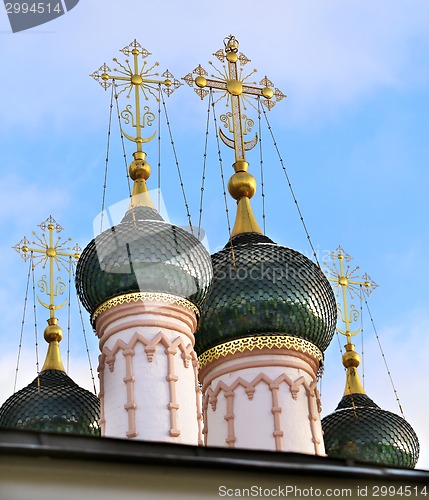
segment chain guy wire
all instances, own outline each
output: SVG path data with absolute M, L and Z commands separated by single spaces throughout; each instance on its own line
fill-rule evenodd
M 71 320 L 71 280 L 71 257 L 69 257 L 69 267 L 68 271 L 69 275 L 68 284 L 68 299 L 67 316 L 68 314 L 67 323 L 67 361 L 66 365 L 67 367 L 66 371 L 68 375 L 69 372 L 70 360 L 70 342 Z
M 364 299 L 370 320 L 377 340 L 382 357 L 389 377 L 392 388 L 395 395 L 398 406 L 402 416 L 405 420 L 405 418 L 403 410 L 394 382 L 384 353 L 378 333 L 370 310 L 368 302 L 366 297 L 364 295 Z
M 231 250 L 231 254 L 233 265 L 236 270 L 235 255 L 231 237 L 231 227 L 230 223 L 228 203 L 225 185 L 225 181 L 223 169 L 223 163 L 221 154 L 219 133 L 218 132 L 218 128 L 215 109 L 215 103 L 212 103 L 215 132 L 218 154 L 219 163 L 223 192 L 224 201 L 225 205 L 225 210 L 227 222 L 228 233 Z M 212 89 L 210 89 L 210 94 L 212 94 Z
M 111 131 L 112 117 L 113 107 L 114 87 L 112 84 L 112 88 L 110 101 L 109 118 L 107 140 L 106 153 L 105 164 L 104 181 L 103 186 L 102 203 L 101 210 L 100 233 L 103 231 L 103 220 L 104 216 L 105 200 L 107 185 L 107 181 L 109 158 L 110 147 Z
M 128 164 L 126 151 L 122 125 L 121 117 L 119 108 L 117 88 L 115 79 L 112 80 L 113 85 L 111 86 L 115 88 L 115 93 L 114 97 L 115 97 L 117 116 L 120 133 L 121 142 L 125 168 L 127 180 L 129 196 L 131 199 L 132 193 L 130 179 L 128 169 Z
M 77 292 L 75 289 L 76 293 L 76 301 L 78 305 L 79 314 L 81 322 L 81 324 L 84 340 L 87 355 L 89 366 L 90 373 L 93 387 L 94 394 L 97 395 L 96 387 L 95 382 L 92 364 L 90 355 L 85 326 L 80 302 L 77 297 Z M 71 260 L 71 271 L 73 276 L 73 280 L 75 283 L 75 264 Z
M 40 393 L 40 380 L 39 376 L 40 372 L 39 365 L 38 342 L 37 318 L 36 305 L 36 300 L 35 281 L 34 272 L 33 251 L 31 251 L 30 259 L 32 271 L 32 281 L 33 303 L 34 326 L 35 336 L 35 343 L 36 365 L 36 370 L 38 377 L 37 376 L 38 382 L 38 390 Z
M 282 158 L 270 124 L 268 118 L 267 113 L 263 107 L 263 112 L 267 125 L 269 131 L 276 151 L 283 171 L 296 207 L 302 224 L 313 255 L 318 266 L 321 268 L 316 252 L 314 247 L 306 224 L 301 210 L 299 205 L 291 182 L 286 168 Z
M 263 158 L 262 139 L 261 116 L 261 106 L 260 99 L 259 95 L 257 100 L 258 104 L 258 129 L 259 145 L 260 167 L 261 188 L 262 210 L 263 232 L 264 236 L 266 233 L 266 223 L 265 202 L 264 178 L 264 174 L 263 165 L 264 165 Z
M 365 360 L 364 343 L 364 339 L 365 333 L 363 321 L 363 289 L 361 284 L 359 289 L 360 297 L 360 317 L 361 347 L 361 357 L 362 361 L 361 365 L 362 381 L 363 387 L 365 390 Z
M 198 232 L 198 239 L 200 239 L 201 225 L 202 222 L 203 204 L 205 185 L 206 174 L 207 154 L 208 143 L 210 120 L 210 115 L 213 96 L 212 92 L 210 92 L 209 96 L 207 112 L 207 116 L 205 137 L 205 141 L 203 159 L 203 164 L 201 186 L 201 190 L 199 211 Z
M 13 391 L 15 394 L 16 390 L 17 380 L 18 376 L 20 359 L 22 347 L 22 343 L 24 327 L 25 323 L 26 313 L 28 298 L 29 285 L 30 281 L 32 262 L 30 258 L 29 262 L 29 266 L 28 270 L 26 287 L 24 303 L 20 334 L 18 351 L 16 368 L 15 372 L 14 387 Z
M 188 221 L 190 228 L 192 234 L 194 235 L 193 225 L 192 222 L 189 207 L 186 196 L 183 180 L 174 142 L 166 105 L 163 93 L 161 91 L 161 96 L 163 108 L 164 112 L 171 145 L 174 156 L 180 184 L 187 215 Z
M 161 198 L 161 140 L 161 101 L 162 91 L 161 84 L 159 84 L 158 87 L 158 145 L 158 154 L 157 177 L 157 183 L 158 187 L 157 202 L 158 212 L 160 212 Z

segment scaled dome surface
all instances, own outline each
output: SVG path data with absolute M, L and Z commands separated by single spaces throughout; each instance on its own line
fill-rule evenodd
M 100 402 L 94 394 L 78 386 L 65 372 L 58 370 L 45 370 L 29 385 L 10 396 L 0 408 L 0 427 L 52 432 L 68 433 L 99 436 Z
M 414 468 L 418 460 L 419 454 L 419 442 L 416 434 L 408 422 L 401 417 L 391 412 L 383 410 L 377 405 L 365 394 L 354 394 L 343 397 L 335 411 L 322 419 L 322 424 L 326 452 L 329 457 L 345 459 L 352 459 L 356 461 L 368 462 L 386 466 L 394 466 L 406 468 Z
M 116 296 L 134 292 L 154 292 L 170 294 L 185 298 L 200 308 L 205 300 L 212 278 L 212 268 L 210 255 L 200 241 L 186 230 L 165 222 L 156 210 L 148 207 L 137 207 L 128 211 L 121 223 L 103 232 L 89 243 L 78 261 L 76 275 L 76 285 L 79 296 L 85 308 L 92 314 L 104 302 Z
M 324 352 L 334 335 L 337 313 L 335 298 L 328 280 L 317 266 L 308 258 L 296 251 L 276 244 L 268 237 L 255 233 L 244 233 L 235 236 L 225 248 L 212 256 L 214 277 L 211 290 L 204 305 L 199 329 L 196 334 L 195 349 L 198 355 L 215 346 L 232 340 L 252 336 L 282 334 L 307 340 Z

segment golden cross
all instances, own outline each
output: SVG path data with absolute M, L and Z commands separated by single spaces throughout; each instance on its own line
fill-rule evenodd
M 355 274 L 359 267 L 351 269 L 350 265 L 344 266 L 344 261 L 349 262 L 353 259 L 340 246 L 329 256 L 334 260 L 333 267 L 329 266 L 326 262 L 324 264 L 329 268 L 330 274 L 327 279 L 335 284 L 334 288 L 337 292 L 337 296 L 340 289 L 342 293 L 342 308 L 337 302 L 339 317 L 345 325 L 345 331 L 337 327 L 337 331 L 347 337 L 348 344 L 351 344 L 351 337 L 359 333 L 360 328 L 355 331 L 351 331 L 351 324 L 359 318 L 360 314 L 353 304 L 348 305 L 347 292 L 352 299 L 359 294 L 357 290 L 362 290 L 368 297 L 378 286 L 366 273 L 361 277 Z M 336 266 L 335 260 L 339 261 L 339 270 Z
M 129 140 L 137 143 L 137 151 L 142 152 L 142 144 L 151 141 L 155 136 L 156 132 L 149 137 L 142 138 L 142 130 L 146 125 L 151 126 L 155 116 L 150 110 L 148 106 L 144 106 L 144 113 L 141 112 L 140 93 L 141 91 L 146 101 L 149 99 L 148 93 L 152 95 L 158 102 L 159 99 L 155 92 L 160 86 L 164 86 L 164 92 L 169 96 L 173 93 L 175 89 L 182 85 L 167 69 L 161 76 L 165 78 L 161 80 L 154 78 L 160 74 L 152 71 L 160 64 L 156 62 L 149 68 L 146 67 L 148 61 L 144 61 L 141 68 L 139 66 L 139 56 L 144 59 L 151 54 L 134 39 L 132 43 L 120 50 L 125 56 L 133 55 L 133 67 L 127 58 L 125 61 L 125 65 L 120 63 L 115 57 L 113 61 L 119 65 L 121 69 L 113 68 L 117 74 L 110 74 L 111 70 L 105 63 L 95 72 L 91 75 L 106 91 L 112 84 L 111 79 L 120 90 L 115 97 L 128 89 L 127 99 L 134 89 L 135 108 L 133 113 L 131 105 L 126 106 L 121 115 L 124 119 L 126 124 L 131 124 L 136 130 L 136 137 L 132 137 L 121 130 L 124 136 Z M 124 82 L 116 85 L 116 81 Z
M 229 138 L 220 129 L 220 137 L 225 144 L 235 150 L 235 159 L 237 163 L 245 162 L 245 151 L 253 149 L 257 143 L 257 133 L 251 141 L 245 142 L 244 137 L 251 129 L 253 122 L 242 113 L 242 107 L 245 111 L 245 101 L 255 107 L 248 98 L 263 97 L 262 103 L 270 110 L 275 104 L 286 96 L 277 88 L 273 88 L 273 84 L 266 76 L 258 83 L 264 87 L 258 87 L 245 82 L 256 70 L 251 71 L 247 76 L 243 77 L 242 68 L 238 68 L 238 62 L 242 66 L 251 61 L 243 54 L 238 52 L 239 42 L 231 35 L 224 40 L 224 48 L 213 54 L 222 62 L 227 61 L 227 66 L 223 65 L 223 72 L 219 70 L 210 62 L 209 63 L 217 72 L 221 78 L 214 75 L 207 79 L 208 73 L 200 65 L 182 79 L 191 86 L 196 85 L 195 92 L 203 99 L 209 92 L 206 88 L 222 91 L 223 95 L 218 100 L 227 97 L 227 105 L 231 104 L 231 112 L 221 116 L 221 120 L 233 135 L 233 139 Z M 193 74 L 197 75 L 194 80 Z
M 62 242 L 60 235 L 54 243 L 54 232 L 59 233 L 64 229 L 50 215 L 45 221 L 38 225 L 43 231 L 40 237 L 33 231 L 34 241 L 30 241 L 24 236 L 22 240 L 16 245 L 13 248 L 22 256 L 25 262 L 30 256 L 33 256 L 33 268 L 40 264 L 44 270 L 49 260 L 49 284 L 45 275 L 38 281 L 38 285 L 41 291 L 49 297 L 49 304 L 45 303 L 37 296 L 39 303 L 44 307 L 50 310 L 50 318 L 54 319 L 54 311 L 62 308 L 66 304 L 67 298 L 61 305 L 55 305 L 55 297 L 62 295 L 66 287 L 59 275 L 55 281 L 55 266 L 58 272 L 63 268 L 70 272 L 66 265 L 69 259 L 78 259 L 80 255 L 80 249 L 77 244 L 73 247 L 64 247 L 72 240 L 69 238 Z M 46 229 L 48 230 L 48 239 L 45 233 Z

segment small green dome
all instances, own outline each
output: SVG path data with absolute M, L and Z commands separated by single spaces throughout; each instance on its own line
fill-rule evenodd
M 30 384 L 7 399 L 0 409 L 0 427 L 13 428 L 41 431 L 99 436 L 100 402 L 94 394 L 78 386 L 65 372 L 58 370 L 45 370 Z
M 414 468 L 418 460 L 419 454 L 419 442 L 416 434 L 407 421 L 395 414 L 380 408 L 366 394 L 354 394 L 343 397 L 335 411 L 322 419 L 322 424 L 326 452 L 329 457 L 345 459 L 352 459 L 356 461 L 368 462 L 385 466 L 394 466 L 406 468 Z
M 278 245 L 267 237 L 256 233 L 246 233 L 235 236 L 223 249 L 212 256 L 214 276 L 211 291 L 204 305 L 199 329 L 196 334 L 196 343 L 195 348 L 198 355 L 217 345 L 233 340 L 253 336 L 282 334 L 307 340 L 323 351 L 327 348 L 334 334 L 337 314 L 336 303 L 330 284 L 322 272 L 313 262 L 297 251 Z
M 148 207 L 138 207 L 128 211 L 121 223 L 108 229 L 92 240 L 84 250 L 77 264 L 76 285 L 79 296 L 85 308 L 92 314 L 104 302 L 118 295 L 135 292 L 157 292 L 175 295 L 187 299 L 201 309 L 211 282 L 212 270 L 210 255 L 200 241 L 184 229 L 165 222 L 156 210 Z

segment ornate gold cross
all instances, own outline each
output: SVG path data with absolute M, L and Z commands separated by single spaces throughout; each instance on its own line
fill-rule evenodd
M 352 299 L 359 294 L 357 290 L 362 290 L 368 297 L 378 286 L 366 273 L 361 277 L 355 274 L 359 267 L 352 268 L 349 264 L 345 269 L 344 261 L 348 263 L 353 259 L 340 246 L 329 255 L 334 261 L 332 268 L 325 262 L 330 272 L 328 278 L 329 281 L 335 283 L 334 290 L 336 289 L 337 293 L 341 290 L 342 298 L 342 306 L 337 302 L 339 317 L 345 325 L 345 331 L 337 327 L 337 331 L 347 337 L 348 344 L 351 344 L 351 337 L 359 333 L 361 328 L 351 332 L 351 324 L 355 322 L 359 317 L 360 313 L 353 304 L 348 305 L 347 294 L 349 294 Z M 335 261 L 337 259 L 339 263 L 339 268 L 338 270 Z
M 209 92 L 206 88 L 223 91 L 221 99 L 227 96 L 227 105 L 231 104 L 231 112 L 221 116 L 221 120 L 233 135 L 233 139 L 229 138 L 220 129 L 220 137 L 225 144 L 235 150 L 235 162 L 245 162 L 245 152 L 254 148 L 258 141 L 257 133 L 251 141 L 245 142 L 244 137 L 251 129 L 254 122 L 241 112 L 246 107 L 242 101 L 247 101 L 254 107 L 248 98 L 263 97 L 262 103 L 270 110 L 275 104 L 286 96 L 278 88 L 274 88 L 273 84 L 266 76 L 259 83 L 263 87 L 258 87 L 246 82 L 250 76 L 256 72 L 256 70 L 251 71 L 247 76 L 243 77 L 242 70 L 238 65 L 243 66 L 251 61 L 243 54 L 238 52 L 239 42 L 232 34 L 224 40 L 224 48 L 213 54 L 222 62 L 227 61 L 227 66 L 223 65 L 223 72 L 219 70 L 210 62 L 209 63 L 217 72 L 221 78 L 211 74 L 211 78 L 206 78 L 209 74 L 200 65 L 182 79 L 191 86 L 196 85 L 195 92 L 203 99 Z M 197 75 L 195 79 L 192 75 Z
M 111 74 L 111 69 L 104 63 L 97 71 L 90 75 L 106 90 L 116 81 L 123 82 L 115 86 L 120 89 L 116 96 L 120 95 L 124 91 L 128 90 L 127 99 L 134 89 L 134 96 L 135 108 L 133 113 L 131 105 L 126 106 L 121 115 L 124 119 L 126 124 L 131 124 L 136 130 L 136 137 L 132 137 L 122 130 L 122 132 L 127 139 L 136 143 L 138 152 L 142 152 L 142 144 L 151 141 L 155 136 L 156 132 L 149 137 L 142 138 L 142 130 L 146 125 L 150 127 L 155 118 L 154 114 L 150 111 L 149 106 L 144 106 L 142 115 L 140 99 L 140 91 L 145 99 L 149 100 L 148 93 L 152 95 L 158 102 L 159 99 L 155 92 L 159 86 L 164 86 L 164 92 L 169 96 L 173 93 L 175 89 L 182 85 L 167 69 L 161 76 L 165 78 L 161 80 L 154 78 L 160 74 L 153 70 L 160 64 L 156 62 L 149 68 L 146 67 L 148 61 L 144 61 L 141 67 L 139 65 L 139 55 L 143 60 L 151 54 L 134 39 L 131 43 L 120 51 L 127 56 L 132 55 L 133 59 L 133 67 L 127 58 L 125 61 L 125 65 L 120 63 L 115 57 L 113 61 L 119 65 L 121 69 L 114 68 L 115 74 Z
M 55 220 L 51 215 L 45 221 L 38 225 L 43 231 L 40 237 L 33 230 L 32 234 L 36 239 L 30 242 L 24 235 L 22 240 L 13 247 L 21 256 L 26 261 L 33 253 L 33 268 L 40 264 L 44 270 L 49 261 L 49 284 L 45 274 L 37 283 L 42 293 L 45 293 L 49 298 L 49 305 L 37 297 L 40 304 L 44 307 L 50 310 L 50 318 L 54 318 L 54 311 L 62 308 L 66 304 L 67 298 L 61 305 L 55 305 L 55 299 L 58 295 L 62 295 L 66 286 L 59 275 L 55 280 L 55 266 L 58 272 L 63 268 L 69 273 L 66 263 L 71 259 L 78 260 L 80 249 L 77 244 L 73 247 L 64 247 L 71 241 L 71 237 L 62 242 L 59 235 L 54 243 L 54 232 L 60 233 L 63 229 Z M 48 238 L 46 238 L 46 228 L 48 231 Z

